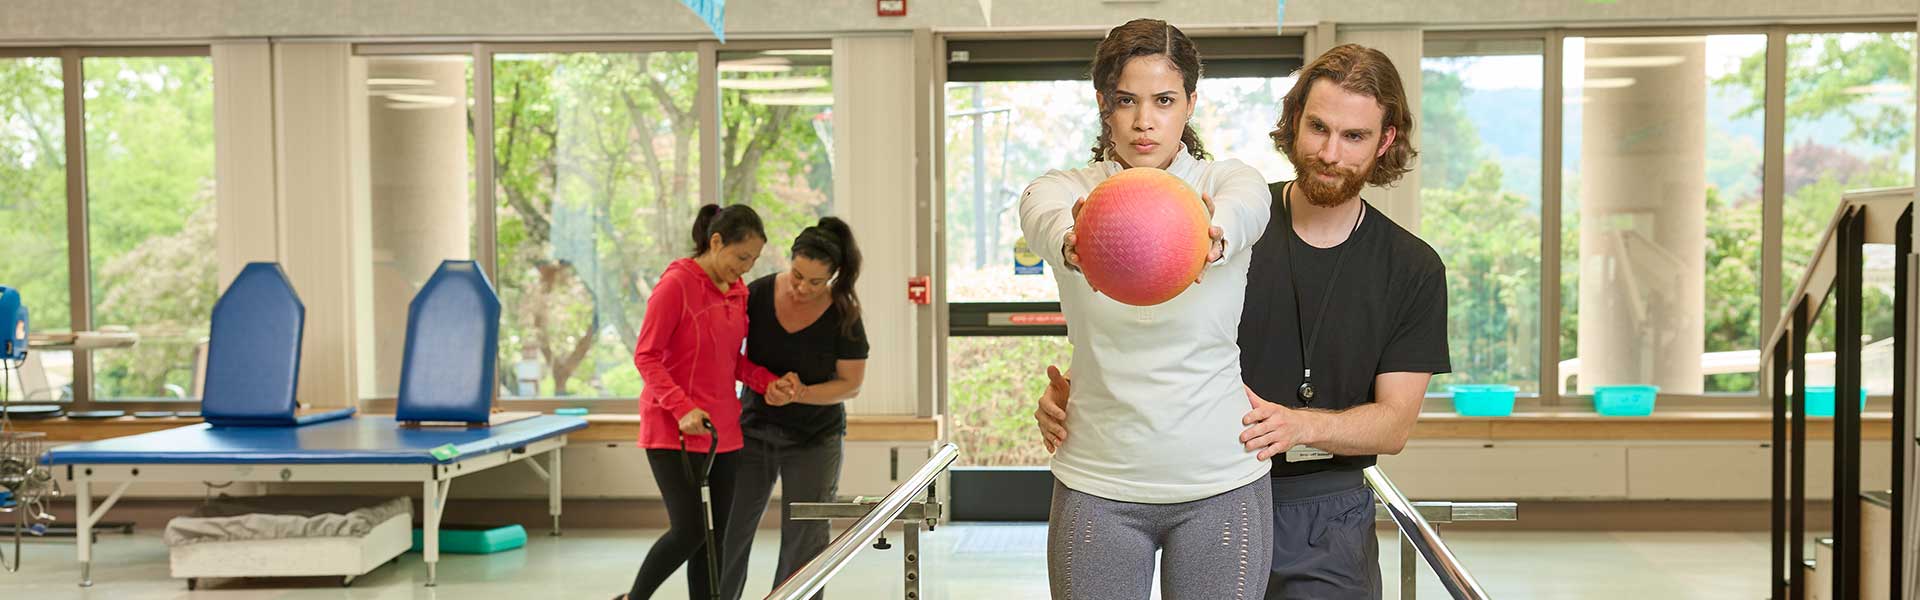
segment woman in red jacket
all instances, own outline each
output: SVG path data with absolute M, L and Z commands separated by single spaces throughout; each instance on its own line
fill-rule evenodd
M 702 599 L 710 596 L 701 499 L 697 484 L 682 465 L 691 463 L 697 471 L 711 459 L 712 502 L 721 507 L 731 506 L 737 463 L 735 455 L 743 446 L 740 424 L 741 405 L 733 384 L 737 379 L 759 393 L 780 396 L 790 393 L 789 385 L 742 355 L 743 340 L 748 330 L 746 307 L 748 292 L 740 277 L 752 268 L 767 238 L 757 213 L 744 205 L 703 205 L 693 227 L 694 256 L 673 261 L 651 292 L 636 346 L 635 364 L 645 384 L 640 400 L 640 441 L 666 505 L 671 527 L 648 552 L 627 598 L 648 598 L 683 562 L 688 568 L 689 598 Z M 724 509 L 714 516 L 715 540 L 720 538 L 726 526 Z M 710 421 L 719 441 L 713 457 L 704 455 L 714 432 L 705 425 Z

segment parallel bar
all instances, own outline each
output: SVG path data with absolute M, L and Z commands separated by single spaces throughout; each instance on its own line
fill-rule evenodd
M 848 502 L 817 503 L 809 502 L 794 502 L 789 504 L 789 515 L 792 520 L 833 520 L 860 519 L 872 512 L 876 504 L 872 503 Z M 940 505 L 936 503 L 930 505 L 923 502 L 914 502 L 903 507 L 893 520 L 898 521 L 924 521 L 928 515 L 940 515 Z
M 1906 485 L 1908 434 L 1907 421 L 1910 408 L 1906 402 L 1908 385 L 1906 368 L 1909 342 L 1907 304 L 1910 297 L 1909 289 L 1914 209 L 1910 204 L 1896 222 L 1894 314 L 1892 396 L 1891 495 L 1891 531 L 1890 578 L 1890 600 L 1898 600 L 1904 596 L 1904 573 L 1913 568 L 1904 561 L 1905 555 L 1904 533 L 1906 522 Z
M 1508 521 L 1517 521 L 1517 504 L 1512 502 L 1415 502 L 1411 505 L 1430 523 Z M 870 503 L 840 502 L 824 503 L 794 502 L 789 509 L 792 520 L 807 520 L 857 519 L 871 512 L 874 505 Z M 921 521 L 931 515 L 940 515 L 941 504 L 916 502 L 907 506 L 895 517 L 895 521 Z M 1376 521 L 1392 521 L 1391 511 L 1383 504 L 1375 504 Z
M 1368 467 L 1362 471 L 1367 482 L 1381 502 L 1389 508 L 1396 524 L 1426 560 L 1450 595 L 1457 600 L 1483 600 L 1489 596 L 1452 553 L 1430 524 L 1425 521 L 1378 467 Z
M 1862 257 L 1867 215 L 1864 207 L 1851 210 L 1841 223 L 1838 286 L 1836 293 L 1836 355 L 1835 426 L 1833 525 L 1835 568 L 1831 600 L 1853 600 L 1859 597 L 1861 576 L 1860 527 L 1860 407 L 1857 401 L 1861 387 L 1861 316 L 1863 289 Z
M 1790 503 L 1789 516 L 1789 569 L 1792 574 L 1788 582 L 1788 599 L 1793 600 L 1805 600 L 1807 596 L 1807 573 L 1798 567 L 1806 562 L 1806 418 L 1805 411 L 1806 349 L 1811 316 L 1807 301 L 1803 297 L 1795 299 L 1791 314 L 1792 321 L 1788 327 L 1789 353 L 1793 375 L 1789 405 L 1795 408 L 1791 412 L 1790 432 L 1789 489 L 1793 495 Z
M 1772 405 L 1771 489 L 1770 554 L 1770 600 L 1784 600 L 1787 596 L 1787 582 L 1791 572 L 1788 568 L 1786 552 L 1788 530 L 1787 515 L 1787 443 L 1788 393 L 1786 382 L 1789 366 L 1788 347 L 1783 343 L 1772 348 L 1768 366 L 1772 381 L 1769 398 Z
M 874 509 L 835 539 L 828 546 L 765 597 L 770 600 L 795 600 L 808 597 L 822 588 L 848 561 L 880 535 L 893 520 L 957 458 L 958 450 L 953 444 L 944 444 L 931 459 L 909 478 L 886 495 Z
M 1417 571 L 1418 552 L 1408 535 L 1403 532 L 1399 537 L 1400 541 L 1400 592 L 1399 597 L 1403 600 L 1417 600 Z

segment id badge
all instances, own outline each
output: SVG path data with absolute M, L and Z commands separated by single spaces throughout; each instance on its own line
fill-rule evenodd
M 1329 459 L 1335 456 L 1328 452 L 1308 446 L 1302 445 L 1298 445 L 1289 449 L 1286 453 L 1286 461 L 1290 463 Z

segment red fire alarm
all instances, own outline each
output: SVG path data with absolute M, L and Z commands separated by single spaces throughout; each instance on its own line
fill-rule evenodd
M 917 305 L 927 305 L 931 303 L 930 286 L 930 277 L 922 275 L 910 277 L 907 286 L 907 295 L 910 302 Z
M 877 12 L 878 16 L 887 17 L 894 17 L 905 16 L 907 13 L 907 0 L 877 0 Z

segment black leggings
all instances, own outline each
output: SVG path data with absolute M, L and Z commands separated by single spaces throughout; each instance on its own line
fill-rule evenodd
M 648 449 L 646 453 L 653 476 L 661 491 L 669 518 L 669 530 L 649 549 L 628 595 L 629 600 L 647 599 L 682 563 L 687 565 L 688 597 L 693 600 L 704 600 L 710 597 L 708 573 L 708 550 L 702 524 L 702 509 L 698 486 L 687 476 L 682 460 L 683 453 L 678 450 Z M 723 539 L 734 491 L 737 467 L 737 451 L 716 454 L 711 475 L 711 502 L 721 510 L 710 512 L 716 543 Z M 688 452 L 683 454 L 698 478 L 706 462 L 708 454 Z

